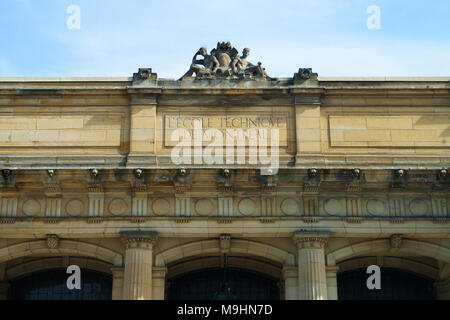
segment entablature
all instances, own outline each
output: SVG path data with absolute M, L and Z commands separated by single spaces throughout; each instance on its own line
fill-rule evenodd
M 60 219 L 86 219 L 99 222 L 105 219 L 181 219 L 185 222 L 192 218 L 233 220 L 254 219 L 270 223 L 280 219 L 296 219 L 314 224 L 322 220 L 344 220 L 350 223 L 359 223 L 363 221 L 384 220 L 396 223 L 412 220 L 425 220 L 442 223 L 449 222 L 450 211 L 449 174 L 443 171 L 429 170 L 404 171 L 400 174 L 397 170 L 322 170 L 318 169 L 302 170 L 295 169 L 283 170 L 272 176 L 261 175 L 259 170 L 163 170 L 94 169 L 90 170 L 14 170 L 2 175 L 2 183 L 0 187 L 0 217 L 5 221 L 37 219 L 56 221 Z

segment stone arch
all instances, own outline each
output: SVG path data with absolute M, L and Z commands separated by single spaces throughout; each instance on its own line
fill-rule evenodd
M 65 262 L 63 257 L 47 257 L 45 258 L 38 258 L 34 260 L 18 264 L 11 267 L 6 270 L 6 279 L 12 280 L 31 273 L 38 271 L 53 269 L 66 268 L 67 266 Z M 111 264 L 106 262 L 95 259 L 82 257 L 70 257 L 68 263 L 80 266 L 81 268 L 104 273 L 108 274 L 112 274 L 111 269 Z
M 196 256 L 219 255 L 220 253 L 220 244 L 218 239 L 210 239 L 206 240 L 202 240 L 189 243 L 162 251 L 155 256 L 155 266 L 160 267 L 164 267 L 178 260 Z M 239 239 L 231 239 L 230 254 L 251 255 L 275 262 L 281 265 L 295 265 L 295 260 L 294 255 L 286 251 L 270 245 L 254 241 Z
M 430 265 L 422 262 L 410 259 L 404 257 L 384 256 L 383 261 L 381 267 L 396 269 L 407 271 L 432 279 L 437 279 L 439 275 L 439 269 L 435 266 Z M 366 269 L 370 265 L 376 265 L 378 262 L 376 256 L 365 256 L 363 257 L 358 257 L 343 261 L 338 264 L 339 268 L 339 272 L 343 272 L 360 269 Z
M 171 266 L 168 272 L 168 278 L 176 277 L 176 276 L 198 270 L 205 269 L 219 268 L 222 266 L 220 262 L 221 258 L 218 256 L 205 256 L 186 261 L 182 261 Z M 237 268 L 255 271 L 273 278 L 281 278 L 281 269 L 277 266 L 270 264 L 266 262 L 239 256 L 233 256 L 228 258 L 228 268 Z
M 436 244 L 420 241 L 407 239 L 403 239 L 399 248 L 391 248 L 391 244 L 389 239 L 380 239 L 378 240 L 366 241 L 349 245 L 343 248 L 338 249 L 326 255 L 327 265 L 330 266 L 334 266 L 338 262 L 346 260 L 355 257 L 369 255 L 378 252 L 388 251 L 390 255 L 395 255 L 396 252 L 401 253 L 410 253 L 433 258 L 439 261 L 450 263 L 450 249 Z
M 74 255 L 79 256 L 85 256 L 95 258 L 99 260 L 107 262 L 115 266 L 123 266 L 123 257 L 121 254 L 109 249 L 93 244 L 79 241 L 69 240 L 59 240 L 59 244 L 57 249 L 52 249 L 48 248 L 46 240 L 37 240 L 35 241 L 29 241 L 11 245 L 0 249 L 0 263 L 6 262 L 13 259 L 24 257 L 36 254 L 63 255 L 68 256 Z

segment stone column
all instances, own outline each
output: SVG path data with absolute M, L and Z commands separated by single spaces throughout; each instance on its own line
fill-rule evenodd
M 284 279 L 285 300 L 297 300 L 298 298 L 298 268 L 294 266 L 284 266 L 282 270 L 283 279 Z
M 111 270 L 113 275 L 112 296 L 112 300 L 122 300 L 123 298 L 124 277 L 124 268 L 120 267 L 112 267 Z
M 327 299 L 330 300 L 338 300 L 337 278 L 337 273 L 340 267 L 336 266 L 328 266 L 330 267 L 326 267 L 326 272 L 327 292 Z
M 166 284 L 165 281 L 165 277 L 167 273 L 167 268 L 163 267 L 154 267 L 153 270 L 153 294 L 152 299 L 155 300 L 165 300 L 165 288 Z
M 325 233 L 313 232 L 296 232 L 294 239 L 298 248 L 298 280 L 299 300 L 327 300 L 327 288 L 326 273 L 324 249 L 326 243 L 329 235 Z
M 152 300 L 152 278 L 153 256 L 153 246 L 157 239 L 157 232 L 131 231 L 123 231 L 120 234 L 126 246 L 125 261 L 123 291 L 123 300 Z

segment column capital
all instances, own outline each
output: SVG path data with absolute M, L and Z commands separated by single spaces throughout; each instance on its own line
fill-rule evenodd
M 126 249 L 135 248 L 151 249 L 158 239 L 158 235 L 156 231 L 144 231 L 129 230 L 125 231 L 122 231 L 119 233 L 122 240 L 126 247 Z
M 314 232 L 296 231 L 293 236 L 293 240 L 297 245 L 298 249 L 311 248 L 318 248 L 323 249 L 327 243 L 329 238 L 329 233 L 327 232 Z

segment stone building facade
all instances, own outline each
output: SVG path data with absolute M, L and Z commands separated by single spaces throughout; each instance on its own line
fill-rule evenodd
M 111 288 L 106 290 L 112 299 L 183 299 L 210 294 L 205 283 L 208 273 L 227 268 L 234 284 L 241 282 L 247 288 L 230 288 L 234 296 L 289 299 L 329 299 L 352 298 L 351 290 L 368 277 L 351 277 L 371 265 L 381 266 L 382 286 L 394 288 L 392 295 L 384 298 L 402 298 L 402 283 L 383 282 L 383 272 L 420 278 L 415 290 L 420 291 L 432 284 L 431 298 L 450 299 L 450 188 L 450 79 L 433 78 L 362 78 L 334 79 L 318 77 L 308 69 L 301 69 L 291 78 L 269 78 L 262 69 L 252 65 L 251 73 L 235 76 L 224 69 L 221 76 L 191 72 L 180 80 L 161 79 L 149 69 L 142 69 L 131 78 L 0 79 L 0 293 L 0 299 L 36 297 L 25 287 L 27 277 L 47 271 L 64 269 L 77 264 L 84 271 L 93 271 L 111 278 Z M 227 129 L 276 128 L 279 135 L 279 169 L 272 174 L 262 174 L 260 165 L 249 163 L 207 163 L 175 164 L 171 155 L 176 143 L 170 138 L 176 128 L 192 130 L 195 121 L 224 133 Z M 250 287 L 269 278 L 267 287 Z M 264 293 L 275 284 L 275 296 Z M 250 148 L 246 145 L 242 149 L 248 157 Z M 191 148 L 193 158 L 203 146 L 199 149 Z M 65 285 L 66 276 L 56 280 Z

